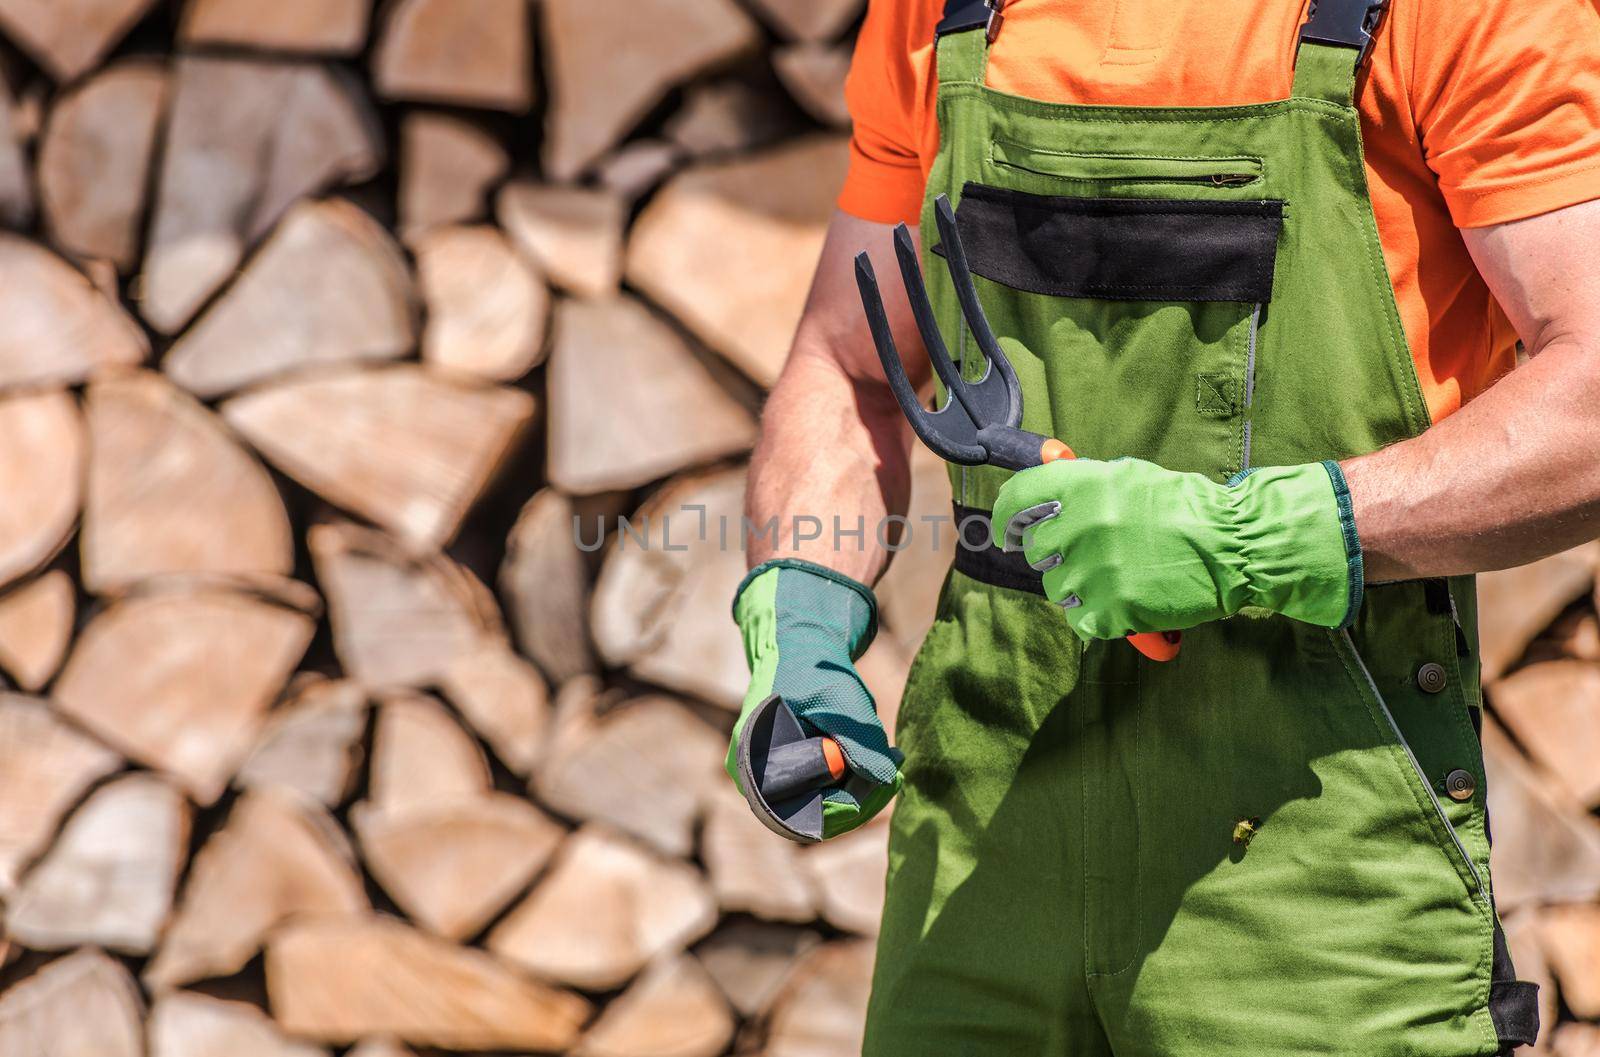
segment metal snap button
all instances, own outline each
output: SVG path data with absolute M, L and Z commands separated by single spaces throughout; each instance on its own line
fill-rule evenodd
M 1446 687 L 1448 680 L 1446 669 L 1438 663 L 1429 662 L 1422 665 L 1416 673 L 1416 681 L 1419 688 L 1428 693 L 1435 694 L 1442 692 Z
M 1472 799 L 1475 793 L 1476 785 L 1475 779 L 1471 773 L 1463 769 L 1458 769 L 1451 770 L 1447 775 L 1444 782 L 1446 794 L 1452 799 L 1459 802 L 1464 802 Z

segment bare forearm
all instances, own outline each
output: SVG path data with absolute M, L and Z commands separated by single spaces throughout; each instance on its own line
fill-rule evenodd
M 1422 436 L 1345 464 L 1369 580 L 1378 581 L 1483 571 L 1516 566 L 1600 535 L 1600 271 L 1594 268 L 1592 247 L 1600 236 L 1600 202 L 1591 202 L 1520 221 L 1461 232 L 1478 268 L 1532 354 L 1531 360 Z
M 796 557 L 822 564 L 870 585 L 884 571 L 891 555 L 878 531 L 889 515 L 904 515 L 910 496 L 909 454 L 913 436 L 883 376 L 855 288 L 852 261 L 857 252 L 867 251 L 879 268 L 894 268 L 890 227 L 836 214 L 830 226 L 810 295 L 786 366 L 766 405 L 760 438 L 751 464 L 746 510 L 754 529 L 747 544 L 751 567 L 774 557 Z M 917 340 L 903 293 L 885 298 L 891 326 L 907 348 Z M 914 385 L 927 379 L 928 369 L 908 368 Z
M 821 564 L 870 584 L 884 571 L 889 557 L 876 532 L 889 514 L 904 515 L 910 494 L 909 431 L 884 383 L 849 378 L 833 360 L 798 346 L 768 402 L 761 439 L 752 459 L 747 505 L 750 521 L 758 528 L 750 537 L 748 559 L 752 566 L 775 557 L 798 557 Z M 777 532 L 763 535 L 758 530 L 777 519 Z
M 1369 581 L 1379 581 L 1486 571 L 1520 564 L 1600 536 L 1600 350 L 1569 340 L 1545 346 L 1533 361 L 1504 378 L 1487 393 L 1418 438 L 1345 463 Z

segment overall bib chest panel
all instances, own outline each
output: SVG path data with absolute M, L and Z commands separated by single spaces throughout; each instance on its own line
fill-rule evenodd
M 1480 705 L 1472 579 L 1373 587 L 1352 629 L 1335 633 L 1258 610 L 1188 631 L 1177 661 L 1153 665 L 1120 641 L 1082 645 L 1021 569 L 964 558 L 945 585 L 936 621 L 913 666 L 898 719 L 906 785 L 892 822 L 889 886 L 864 1050 L 871 1057 L 926 1054 L 1199 1057 L 1298 1054 L 1447 1057 L 1496 1054 L 1527 1027 L 1513 1023 L 1528 996 L 1497 952 L 1475 711 Z M 1429 424 L 1386 274 L 1366 187 L 1353 94 L 1357 51 L 1332 43 L 1337 11 L 1300 47 L 1292 99 L 1243 107 L 1144 109 L 1047 104 L 986 89 L 982 5 L 952 3 L 937 46 L 941 148 L 931 172 L 923 221 L 924 252 L 939 253 L 931 200 L 951 197 L 983 307 L 1023 387 L 1024 429 L 1062 439 L 1087 458 L 1135 457 L 1224 479 L 1246 468 L 1347 458 L 1421 433 Z M 981 369 L 943 267 L 928 266 L 929 296 L 943 332 L 969 378 Z M 993 467 L 951 467 L 955 499 L 962 511 L 987 511 L 1008 474 Z

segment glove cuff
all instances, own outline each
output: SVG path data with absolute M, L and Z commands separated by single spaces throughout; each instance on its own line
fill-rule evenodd
M 744 633 L 747 653 L 753 663 L 760 640 L 776 636 L 777 627 L 802 622 L 813 632 L 831 632 L 842 636 L 844 648 L 853 662 L 865 653 L 878 632 L 877 601 L 869 586 L 827 567 L 799 559 L 783 558 L 766 561 L 749 571 L 736 590 L 732 606 L 732 617 Z
M 1345 614 L 1337 626 L 1342 630 L 1354 623 L 1362 602 L 1365 578 L 1363 552 L 1355 522 L 1352 497 L 1341 467 L 1336 461 L 1328 460 L 1322 463 L 1330 478 L 1334 491 L 1345 554 L 1348 589 L 1348 602 Z
M 1259 468 L 1235 479 L 1238 494 L 1236 529 L 1240 535 L 1251 602 L 1298 620 L 1331 628 L 1347 627 L 1356 617 L 1362 601 L 1364 578 L 1362 555 L 1349 489 L 1339 465 L 1333 461 L 1288 467 Z

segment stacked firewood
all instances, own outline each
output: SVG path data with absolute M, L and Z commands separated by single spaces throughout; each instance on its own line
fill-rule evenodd
M 315 0 L 0 0 L 0 672 L 0 1057 L 297 1057 L 493 1051 L 615 1057 L 839 1057 L 857 1051 L 886 860 L 885 824 L 810 850 L 780 842 L 754 821 L 720 770 L 745 671 L 727 604 L 738 578 L 743 469 L 762 392 L 779 370 L 846 160 L 841 85 L 862 0 Z M 1596 554 L 1584 549 L 1487 582 L 1497 892 L 1522 972 L 1546 983 L 1549 1053 L 1600 1054 L 1600 894 L 1600 630 L 1594 602 Z M 910 545 L 882 585 L 885 630 L 861 666 L 890 719 L 952 543 Z M 948 509 L 941 467 L 921 461 L 912 524 Z

